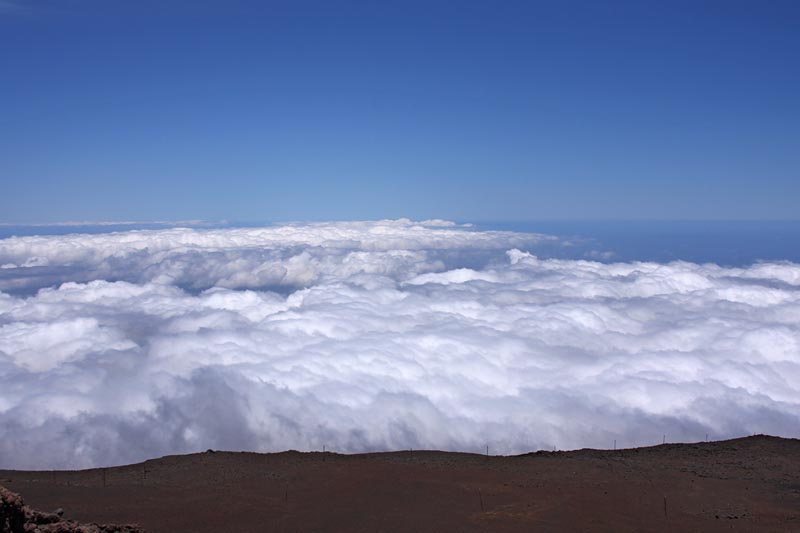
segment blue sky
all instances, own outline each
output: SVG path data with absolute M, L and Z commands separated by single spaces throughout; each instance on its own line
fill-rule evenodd
M 174 220 L 179 219 L 296 220 L 441 217 L 458 220 L 607 219 L 796 219 L 800 187 L 800 3 L 791 1 L 647 2 L 330 2 L 0 0 L 0 222 L 21 223 L 73 220 Z

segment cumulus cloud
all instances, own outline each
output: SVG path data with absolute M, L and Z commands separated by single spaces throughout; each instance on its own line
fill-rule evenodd
M 434 220 L 417 223 L 403 219 L 374 222 L 348 222 L 280 225 L 271 227 L 206 230 L 185 228 L 133 231 L 87 235 L 14 237 L 0 241 L 0 291 L 19 293 L 70 281 L 108 280 L 170 284 L 194 291 L 213 287 L 291 290 L 312 285 L 328 279 L 340 279 L 357 274 L 380 274 L 399 279 L 421 272 L 436 271 L 465 264 L 481 266 L 500 251 L 515 247 L 530 247 L 556 242 L 552 236 L 498 231 L 479 232 L 444 221 Z
M 0 245 L 0 421 L 0 466 L 24 468 L 77 467 L 130 462 L 160 455 L 216 448 L 268 451 L 285 449 L 354 451 L 424 448 L 515 453 L 544 448 L 631 446 L 659 442 L 662 434 L 675 441 L 727 437 L 758 432 L 800 437 L 800 265 L 772 262 L 739 269 L 688 263 L 611 263 L 540 258 L 530 252 L 554 239 L 539 235 L 480 231 L 439 221 L 397 221 L 286 225 L 254 229 L 133 231 L 109 234 L 0 239 Z

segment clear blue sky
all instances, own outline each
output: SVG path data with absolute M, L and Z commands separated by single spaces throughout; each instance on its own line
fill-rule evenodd
M 380 2 L 302 1 L 0 0 L 0 221 L 16 223 L 76 220 L 169 220 L 193 218 L 241 220 L 356 219 L 401 216 L 479 221 L 505 219 L 797 219 L 800 196 L 800 1 L 590 1 Z

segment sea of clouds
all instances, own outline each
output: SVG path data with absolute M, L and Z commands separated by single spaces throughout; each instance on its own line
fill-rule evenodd
M 539 449 L 649 445 L 667 441 L 694 441 L 763 433 L 800 437 L 800 264 L 759 263 L 743 269 L 688 263 L 610 263 L 536 258 L 538 247 L 570 244 L 545 235 L 477 230 L 442 221 L 391 221 L 299 224 L 239 229 L 169 229 L 0 239 L 0 468 L 85 467 L 133 462 L 162 455 L 214 449 L 273 451 L 289 449 L 349 452 L 415 448 L 516 453 Z

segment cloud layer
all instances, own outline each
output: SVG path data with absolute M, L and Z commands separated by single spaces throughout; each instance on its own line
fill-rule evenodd
M 413 447 L 515 453 L 538 449 L 642 445 L 659 442 L 664 434 L 673 441 L 728 437 L 759 432 L 800 437 L 800 265 L 771 263 L 738 269 L 688 263 L 616 263 L 540 259 L 528 252 L 554 240 L 546 236 L 505 232 L 481 232 L 439 221 L 396 221 L 288 225 L 270 228 L 210 230 L 181 229 L 0 239 L 0 466 L 23 468 L 78 467 L 130 462 L 161 455 L 216 448 L 257 450 L 328 449 L 346 452 Z

